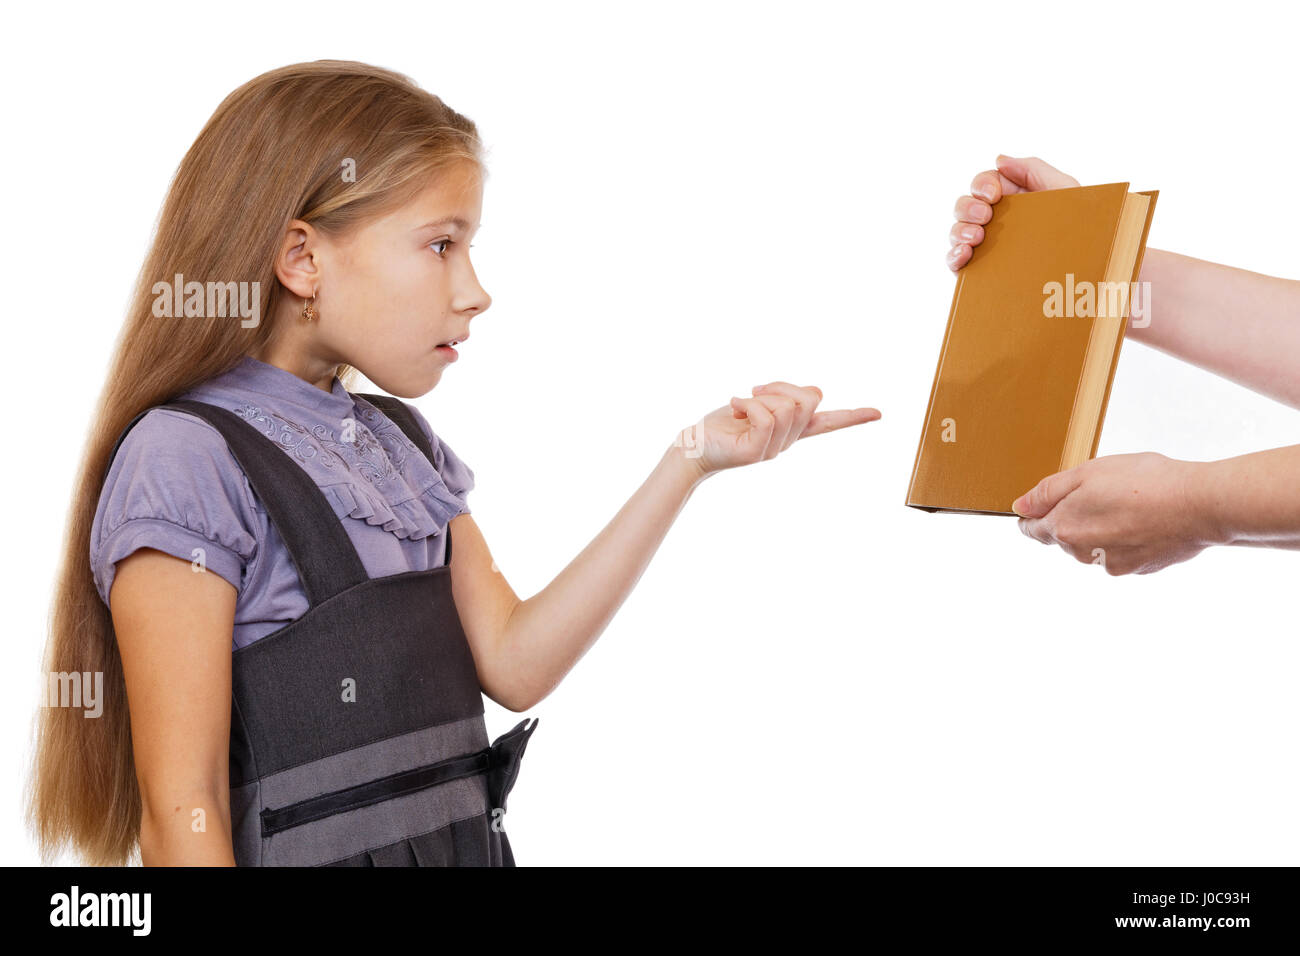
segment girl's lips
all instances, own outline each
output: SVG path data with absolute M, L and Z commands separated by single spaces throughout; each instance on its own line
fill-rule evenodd
M 459 355 L 453 347 L 445 345 L 440 345 L 435 348 L 435 351 L 450 361 L 456 361 Z

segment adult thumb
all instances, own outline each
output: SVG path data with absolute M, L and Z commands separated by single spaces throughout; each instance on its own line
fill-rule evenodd
M 1077 488 L 1081 483 L 1081 478 L 1076 468 L 1050 475 L 1043 479 L 1035 486 L 1012 503 L 1012 511 L 1022 517 L 1039 518 L 1046 515 L 1065 497 Z
M 1026 191 L 1035 191 L 1080 186 L 1078 180 L 1036 157 L 1017 158 L 999 154 L 997 158 L 997 169 L 1002 175 Z

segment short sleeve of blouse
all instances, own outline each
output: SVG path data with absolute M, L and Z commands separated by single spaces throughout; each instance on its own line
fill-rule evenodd
M 418 409 L 407 403 L 407 407 L 413 414 L 421 428 L 429 438 L 434 454 L 434 466 L 450 492 L 462 500 L 465 514 L 471 512 L 465 497 L 475 486 L 474 472 L 451 448 L 446 442 L 434 434 L 428 421 Z
M 154 409 L 141 418 L 121 442 L 102 489 L 90 536 L 91 567 L 98 592 L 108 606 L 117 563 L 140 548 L 153 548 L 188 561 L 198 561 L 241 591 L 248 566 L 256 551 L 258 523 L 250 486 L 219 431 L 195 416 L 169 409 Z

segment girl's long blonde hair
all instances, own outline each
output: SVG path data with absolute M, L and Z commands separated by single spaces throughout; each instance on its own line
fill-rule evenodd
M 98 594 L 90 566 L 90 533 L 113 445 L 123 428 L 142 410 L 171 399 L 257 352 L 275 333 L 276 306 L 284 294 L 272 267 L 288 223 L 301 218 L 330 235 L 340 235 L 405 203 L 450 166 L 464 164 L 484 175 L 483 149 L 474 124 L 402 74 L 358 62 L 323 60 L 273 69 L 235 90 L 221 103 L 183 159 L 170 186 L 152 244 L 139 275 L 90 432 L 70 513 L 41 677 L 43 701 L 52 674 L 103 673 L 103 708 L 97 719 L 69 706 L 42 706 L 38 715 L 27 814 L 45 862 L 69 847 L 91 865 L 123 865 L 137 856 L 142 806 L 134 764 L 126 690 L 110 612 Z M 260 290 L 260 324 L 245 328 L 240 317 L 156 317 L 154 284 L 171 282 L 178 273 L 185 283 L 247 283 Z M 358 375 L 349 365 L 339 365 L 338 374 L 350 390 Z

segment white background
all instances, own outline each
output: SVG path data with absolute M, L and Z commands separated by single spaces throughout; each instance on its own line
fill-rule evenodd
M 614 623 L 552 696 L 528 713 L 541 719 L 510 802 L 509 832 L 520 864 L 1293 864 L 1298 861 L 1295 552 L 1221 548 L 1153 575 L 1115 578 L 1023 536 L 1012 518 L 926 514 L 903 504 L 955 281 L 944 262 L 953 203 L 1000 153 L 1040 156 L 1088 184 L 1122 181 L 1161 192 L 1148 245 L 1273 275 L 1298 276 L 1294 23 L 1286 6 L 1016 4 L 366 4 L 115 5 L 11 14 L 4 42 L 5 265 L 11 431 L 4 472 L 6 635 L 0 862 L 36 862 L 18 810 L 50 597 L 76 467 L 131 288 L 173 170 L 221 98 L 251 77 L 288 62 L 352 58 L 402 70 L 479 124 L 491 167 L 474 261 L 494 303 L 437 389 L 415 402 L 478 476 L 469 504 L 509 581 L 524 598 L 544 587 L 617 512 L 680 428 L 770 379 L 821 386 L 827 408 L 875 405 L 882 421 L 801 442 L 775 461 L 715 476 L 698 489 Z M 1117 372 L 1099 454 L 1144 450 L 1203 461 L 1296 442 L 1300 413 L 1129 341 Z M 493 737 L 523 718 L 486 702 Z

